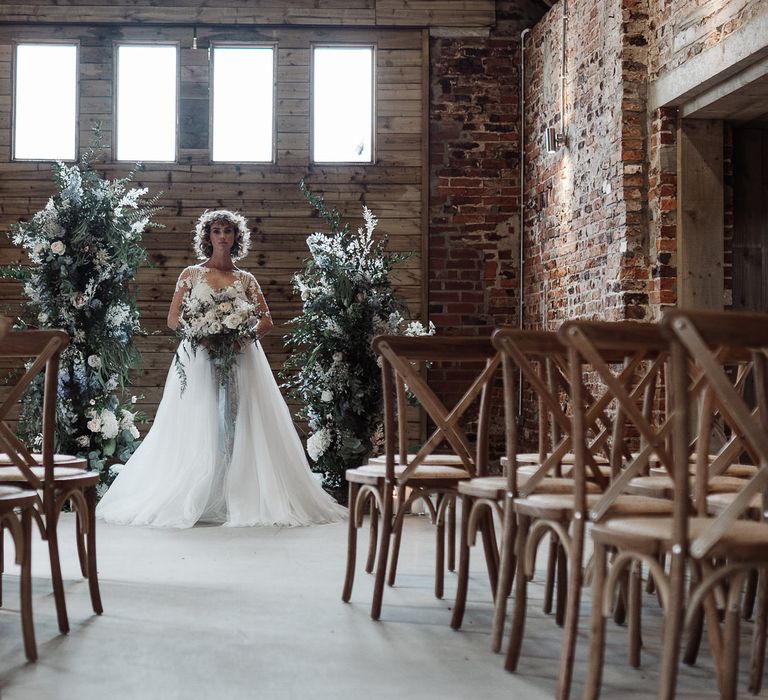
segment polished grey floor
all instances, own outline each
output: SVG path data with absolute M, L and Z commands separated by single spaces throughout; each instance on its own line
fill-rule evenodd
M 448 627 L 455 584 L 454 575 L 448 576 L 444 601 L 432 596 L 432 530 L 423 517 L 409 516 L 397 588 L 386 590 L 382 621 L 374 622 L 368 617 L 372 578 L 359 571 L 351 604 L 343 604 L 339 598 L 344 562 L 346 524 L 293 529 L 198 527 L 188 530 L 159 530 L 99 525 L 99 564 L 105 613 L 97 618 L 90 610 L 87 588 L 77 569 L 72 538 L 73 518 L 64 514 L 61 527 L 71 631 L 67 637 L 57 633 L 45 544 L 34 542 L 34 605 L 40 660 L 34 665 L 24 661 L 18 618 L 18 582 L 7 546 L 4 607 L 0 614 L 0 697 L 4 700 L 72 697 L 81 700 L 236 698 L 282 699 L 307 698 L 521 698 L 528 700 L 553 696 L 559 633 L 552 619 L 540 612 L 541 582 L 535 580 L 520 673 L 513 675 L 502 670 L 502 657 L 490 651 L 491 598 L 479 557 L 474 560 L 465 629 L 457 633 Z M 623 630 L 610 623 L 610 646 L 603 698 L 654 698 L 659 617 L 654 600 L 649 597 L 644 619 L 646 648 L 642 670 L 630 670 L 624 665 L 625 641 Z M 681 670 L 679 698 L 717 698 L 710 661 L 704 652 L 700 666 Z M 586 637 L 582 632 L 576 667 L 575 698 L 583 675 Z M 742 672 L 747 668 L 746 649 L 742 649 Z

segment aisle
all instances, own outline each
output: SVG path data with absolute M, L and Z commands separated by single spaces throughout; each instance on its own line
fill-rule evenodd
M 553 687 L 553 662 L 559 637 L 553 622 L 534 608 L 524 649 L 525 674 L 514 676 L 502 671 L 502 658 L 489 652 L 491 604 L 485 577 L 476 559 L 465 629 L 457 634 L 448 627 L 455 578 L 449 574 L 444 602 L 431 596 L 433 531 L 421 517 L 409 518 L 398 588 L 386 590 L 382 623 L 373 623 L 368 615 L 372 577 L 359 573 L 351 605 L 339 601 L 347 524 L 291 529 L 235 529 L 204 527 L 175 531 L 99 525 L 100 569 L 105 614 L 98 619 L 90 611 L 86 584 L 78 575 L 72 538 L 74 519 L 65 513 L 62 524 L 64 572 L 72 631 L 68 637 L 58 636 L 44 544 L 34 542 L 35 616 L 40 659 L 36 665 L 24 664 L 17 610 L 17 577 L 5 575 L 5 610 L 0 613 L 0 675 L 3 700 L 40 700 L 76 696 L 78 700 L 191 699 L 332 699 L 515 697 L 531 700 L 549 697 Z M 653 697 L 652 682 L 642 673 L 616 668 L 607 674 L 608 697 Z M 709 668 L 686 670 L 679 697 L 716 697 Z M 623 658 L 624 638 L 619 631 L 612 637 L 613 657 Z M 655 653 L 654 629 L 658 620 L 650 620 L 647 639 Z M 576 673 L 581 680 L 584 644 L 580 646 Z M 6 572 L 14 573 L 9 545 L 6 552 Z M 541 597 L 541 585 L 532 585 L 532 596 Z

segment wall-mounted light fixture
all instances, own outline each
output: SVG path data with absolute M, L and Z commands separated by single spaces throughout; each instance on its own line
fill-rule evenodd
M 561 132 L 559 134 L 554 127 L 548 127 L 545 131 L 545 148 L 548 153 L 554 153 L 558 151 L 561 146 L 565 145 L 566 139 L 565 134 Z
M 193 32 L 192 44 L 191 48 L 194 50 L 198 50 L 198 42 L 197 31 L 196 27 L 194 27 Z

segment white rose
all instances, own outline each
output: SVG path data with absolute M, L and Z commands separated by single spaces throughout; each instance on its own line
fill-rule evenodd
M 136 395 L 132 395 L 131 398 L 131 402 L 132 404 L 136 404 L 138 400 L 138 398 Z
M 76 441 L 79 447 L 88 447 L 90 443 L 90 439 L 88 435 L 83 435 L 78 437 Z
M 96 355 L 90 355 L 87 359 L 88 365 L 95 369 L 100 369 L 102 365 L 102 362 L 100 357 Z
M 239 314 L 229 314 L 224 320 L 224 325 L 231 329 L 235 329 L 241 324 L 242 320 L 242 316 Z
M 217 321 L 212 321 L 209 326 L 210 332 L 213 335 L 219 334 L 222 330 L 221 322 Z
M 309 296 L 309 293 L 307 289 L 305 289 L 301 291 L 301 299 L 304 301 L 308 300 Z
M 326 389 L 322 391 L 321 397 L 321 401 L 324 402 L 331 402 L 333 399 L 333 395 L 331 391 Z
M 223 314 L 229 314 L 232 310 L 233 306 L 231 302 L 224 302 L 219 305 L 219 311 Z
M 49 320 L 49 316 L 46 312 L 41 312 L 38 316 L 38 321 L 42 324 L 46 324 Z
M 131 434 L 134 439 L 138 439 L 140 435 L 139 430 L 134 426 L 136 425 L 132 425 L 129 429 L 130 434 Z
M 91 420 L 88 421 L 87 426 L 90 431 L 94 433 L 100 433 L 102 426 L 101 421 L 98 416 L 94 416 Z
M 123 412 L 120 423 L 120 427 L 123 429 L 128 429 L 134 425 L 134 421 L 135 415 L 129 411 L 123 409 Z
M 114 413 L 108 409 L 103 409 L 100 416 L 102 425 L 101 430 L 102 435 L 107 439 L 111 439 L 117 437 L 119 430 L 119 425 Z
M 62 255 L 66 252 L 66 248 L 63 242 L 58 240 L 51 243 L 51 250 L 54 254 L 58 255 Z
M 336 352 L 333 354 L 333 358 L 334 362 L 341 362 L 343 358 L 343 353 L 341 352 Z

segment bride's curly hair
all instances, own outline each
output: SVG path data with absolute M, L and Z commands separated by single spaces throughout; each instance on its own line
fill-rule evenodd
M 213 251 L 210 234 L 212 224 L 217 221 L 222 221 L 232 224 L 236 230 L 235 239 L 231 251 L 233 261 L 239 260 L 247 255 L 249 249 L 251 233 L 246 218 L 239 213 L 228 210 L 219 209 L 217 210 L 207 210 L 200 216 L 196 225 L 193 245 L 198 259 L 203 260 L 209 259 Z

